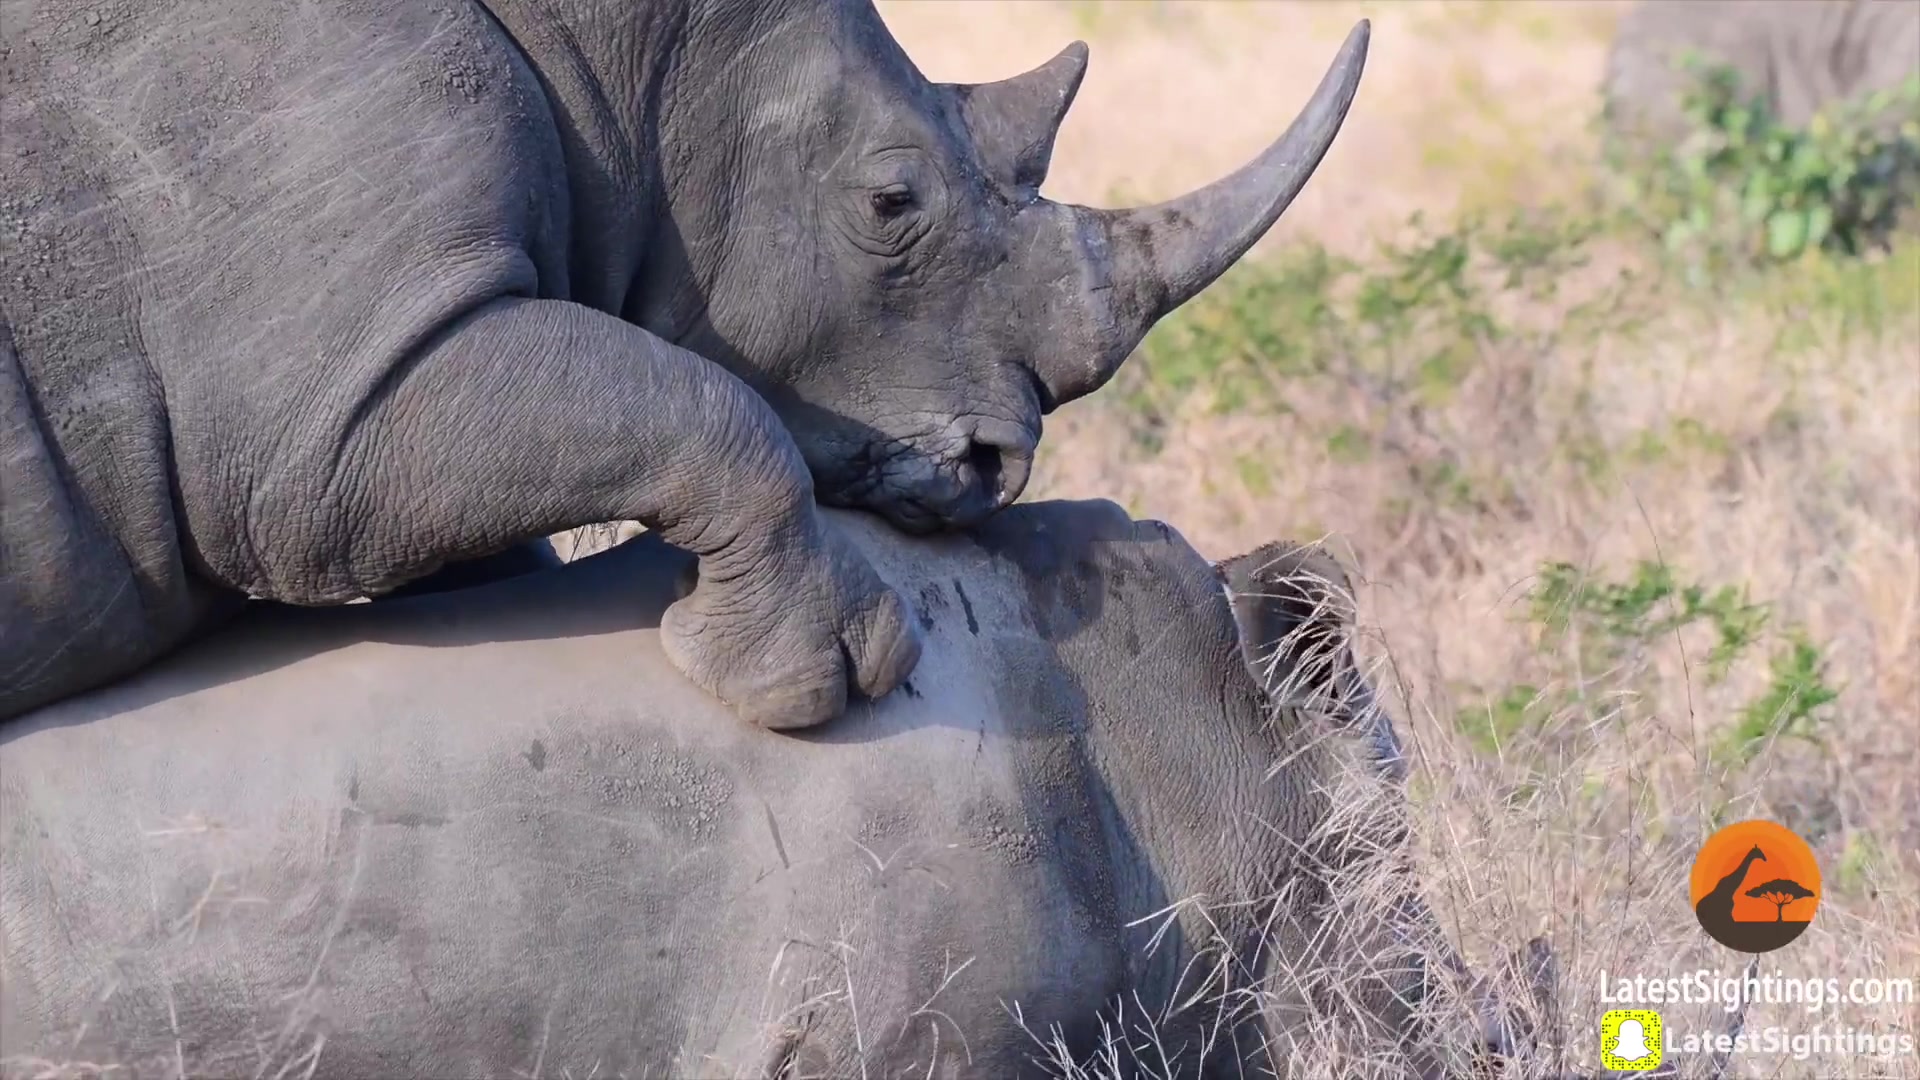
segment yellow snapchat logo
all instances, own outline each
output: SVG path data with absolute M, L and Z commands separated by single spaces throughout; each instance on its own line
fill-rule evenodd
M 1618 1071 L 1643 1071 L 1659 1066 L 1663 1060 L 1662 1021 L 1659 1013 L 1652 1010 L 1609 1010 L 1603 1015 L 1600 1027 L 1602 1068 Z

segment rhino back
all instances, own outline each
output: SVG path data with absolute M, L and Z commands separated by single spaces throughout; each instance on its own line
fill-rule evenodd
M 259 530 L 290 527 L 251 519 L 248 509 L 326 453 L 413 346 L 456 313 L 500 294 L 565 291 L 563 165 L 537 83 L 496 25 L 477 6 L 336 0 L 184 0 L 105 6 L 61 0 L 7 0 L 1 153 L 6 203 L 0 216 L 0 317 L 11 329 L 18 375 L 30 392 L 32 432 L 10 419 L 10 440 L 33 440 L 75 508 L 63 518 L 11 489 L 6 495 L 9 522 L 89 552 L 87 565 L 62 569 L 63 581 L 123 579 L 138 588 L 148 633 L 162 649 L 190 619 L 193 575 L 227 587 L 247 569 Z
M 1214 752 L 1206 774 L 1186 775 L 1180 747 L 1219 745 L 1220 693 L 1127 720 L 1120 699 L 1088 690 L 1164 596 L 1081 568 L 1087 601 L 1040 610 L 1032 600 L 1031 552 L 992 554 L 961 540 L 915 544 L 913 558 L 877 556 L 896 583 L 929 597 L 929 648 L 910 688 L 809 738 L 743 729 L 662 659 L 653 632 L 675 565 L 639 572 L 639 549 L 474 593 L 323 612 L 279 612 L 122 685 L 34 714 L 0 745 L 9 1052 L 107 1055 L 156 1067 L 182 1052 L 196 1071 L 254 1070 L 260 1032 L 276 1069 L 318 1052 L 322 1075 L 460 1070 L 636 1071 L 678 1058 L 674 1073 L 749 1072 L 782 1055 L 827 1071 L 855 1069 L 859 1056 L 965 1076 L 962 1036 L 976 1065 L 1038 1053 L 1002 1010 L 1013 1001 L 1037 1033 L 1058 1022 L 1076 1045 L 1105 1000 L 1131 987 L 1148 1003 L 1171 1000 L 1177 975 L 1142 980 L 1137 921 L 1195 891 L 1220 896 L 1222 883 L 1187 862 L 1248 860 L 1249 849 L 1222 845 L 1215 798 L 1240 811 L 1266 779 L 1260 763 Z M 1137 773 L 1110 776 L 1096 742 L 1133 742 Z M 1101 654 L 1098 670 L 1056 659 L 1067 638 Z M 1192 659 L 1144 641 L 1146 667 Z M 1173 590 L 1204 603 L 1200 576 Z

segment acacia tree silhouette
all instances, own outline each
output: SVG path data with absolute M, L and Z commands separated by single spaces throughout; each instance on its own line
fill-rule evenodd
M 1784 921 L 1784 907 L 1798 900 L 1813 897 L 1814 893 L 1793 880 L 1780 878 L 1759 885 L 1747 890 L 1745 895 L 1772 903 L 1776 905 L 1776 921 Z

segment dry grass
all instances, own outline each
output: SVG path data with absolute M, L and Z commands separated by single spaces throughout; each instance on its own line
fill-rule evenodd
M 1327 536 L 1356 571 L 1367 650 L 1411 754 L 1417 849 L 1428 898 L 1449 930 L 1481 966 L 1543 932 L 1556 946 L 1567 1068 L 1596 1068 L 1600 975 L 1741 974 L 1743 957 L 1716 946 L 1695 925 L 1685 890 L 1692 853 L 1715 825 L 1756 815 L 1782 820 L 1814 844 L 1827 890 L 1812 930 L 1759 967 L 1793 976 L 1920 976 L 1920 460 L 1920 277 L 1913 256 L 1865 274 L 1808 265 L 1710 303 L 1646 289 L 1622 293 L 1615 323 L 1580 332 L 1566 324 L 1570 308 L 1601 295 L 1630 258 L 1598 248 L 1594 264 L 1561 277 L 1555 295 L 1501 292 L 1490 302 L 1527 333 L 1476 348 L 1468 371 L 1416 405 L 1337 365 L 1269 386 L 1259 405 L 1217 409 L 1210 380 L 1165 401 L 1151 447 L 1140 440 L 1140 382 L 1118 385 L 1052 419 L 1030 498 L 1108 496 L 1176 527 L 1216 559 L 1279 537 Z M 1089 78 L 1060 142 L 1050 195 L 1098 203 L 1166 195 L 1220 174 L 1264 144 L 1304 98 L 1355 14 L 1375 18 L 1375 45 L 1359 101 L 1328 163 L 1265 248 L 1282 252 L 1310 238 L 1357 255 L 1419 210 L 1444 224 L 1460 209 L 1549 204 L 1594 162 L 1588 128 L 1613 4 L 980 3 L 904 0 L 881 5 L 908 50 L 933 78 L 988 80 L 1039 61 L 1076 35 L 1094 45 Z M 1716 673 L 1710 622 L 1596 641 L 1598 615 L 1554 632 L 1552 615 L 1530 612 L 1543 565 L 1556 561 L 1594 585 L 1629 585 L 1664 566 L 1678 582 L 1739 589 L 1767 615 L 1757 640 Z M 1810 722 L 1811 740 L 1776 738 L 1734 754 L 1727 733 L 1768 690 L 1796 627 L 1813 646 L 1838 697 Z M 1920 1033 L 1920 1005 L 1753 1006 L 1745 1029 L 1826 1024 Z M 1749 1054 L 1728 1061 L 1730 1076 L 1920 1075 L 1916 1060 Z M 1717 1033 L 1729 1022 L 1716 1005 L 1668 1008 L 1668 1025 Z M 1649 609 L 1646 626 L 1681 602 L 1670 596 Z

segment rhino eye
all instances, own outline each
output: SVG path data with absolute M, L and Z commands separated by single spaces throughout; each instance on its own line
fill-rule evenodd
M 911 190 L 903 186 L 894 186 L 870 193 L 870 201 L 875 213 L 883 219 L 892 219 L 912 208 L 915 200 Z

